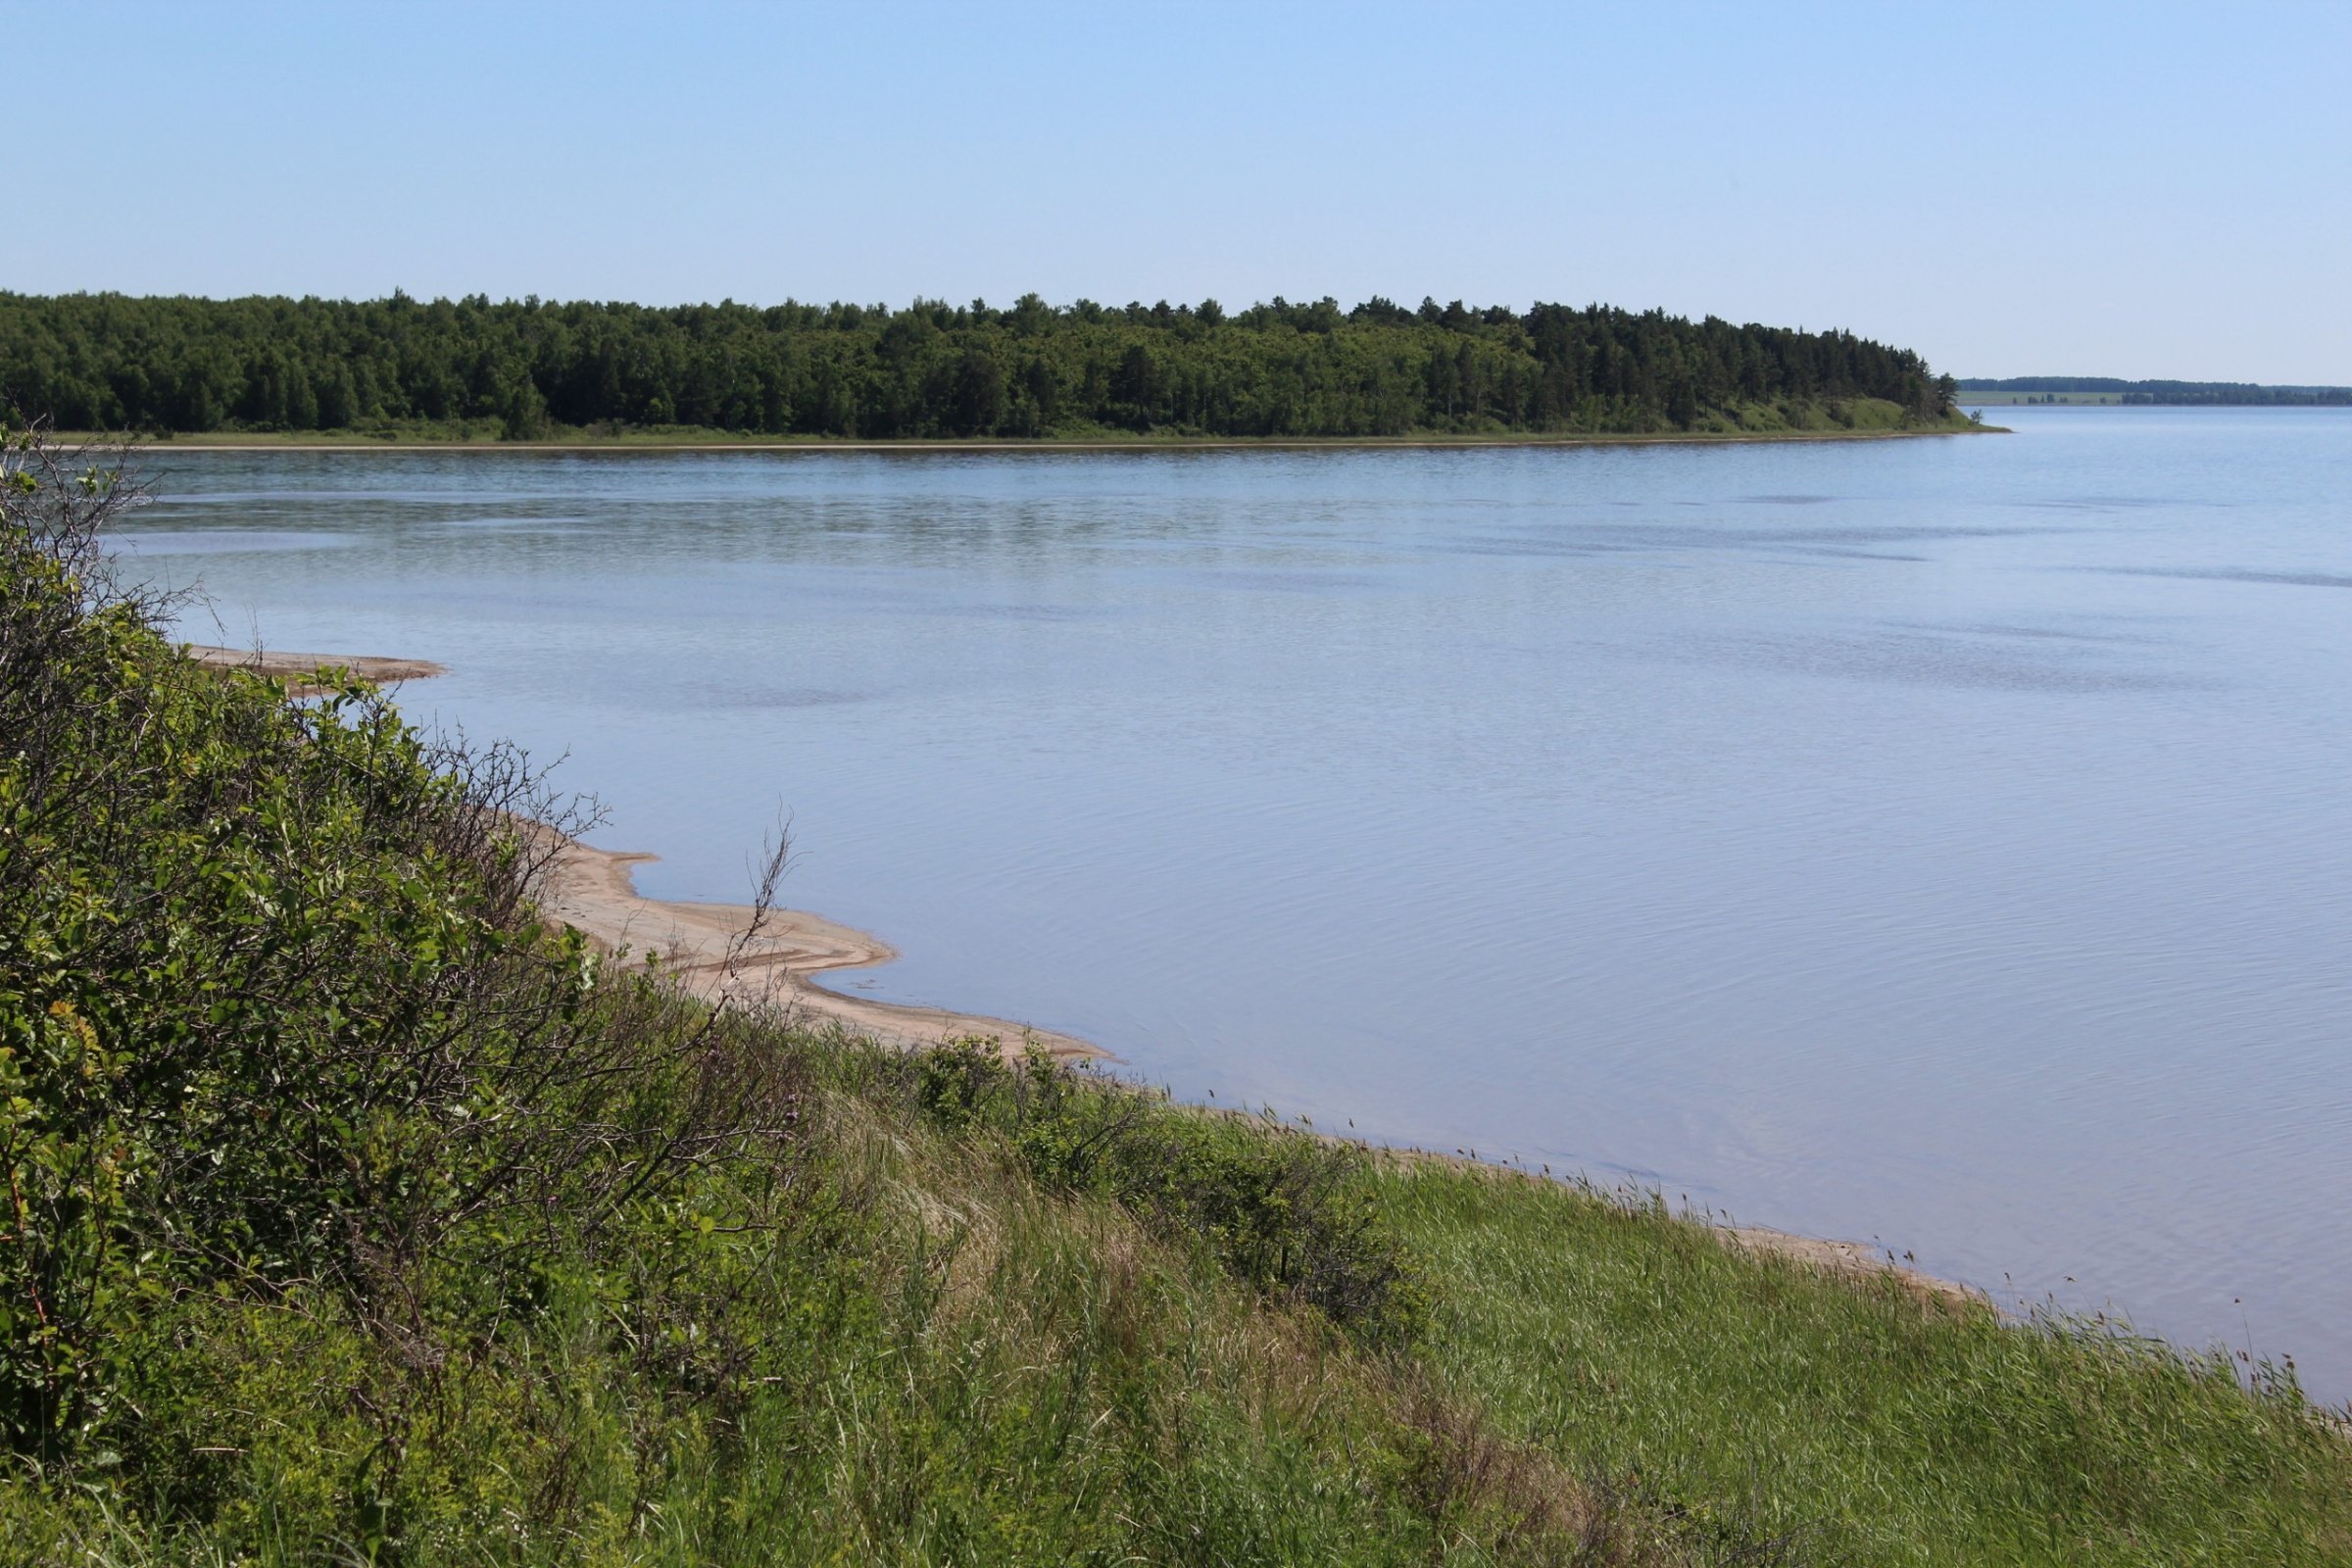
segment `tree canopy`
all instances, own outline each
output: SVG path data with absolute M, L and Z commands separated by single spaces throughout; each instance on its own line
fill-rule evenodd
M 648 307 L 619 303 L 415 299 L 400 291 L 383 300 L 0 295 L 0 393 L 62 428 L 165 432 L 348 430 L 486 418 L 516 439 L 564 426 L 692 426 L 775 436 L 1017 438 L 1101 432 L 1253 437 L 1399 435 L 1417 432 L 1639 432 L 1687 428 L 1745 409 L 1809 410 L 1850 399 L 1878 399 L 1924 422 L 1950 417 L 1955 385 L 1914 353 L 1838 331 L 1811 332 L 1592 306 L 1488 307 L 1270 301 L 1229 314 L 1216 303 L 1051 306 L 1032 293 L 1004 308 L 919 300 L 902 309 L 845 303 Z

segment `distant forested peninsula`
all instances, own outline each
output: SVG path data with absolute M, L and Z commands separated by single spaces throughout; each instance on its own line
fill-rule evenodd
M 2008 403 L 2108 402 L 2129 405 L 2277 406 L 2352 406 L 2352 387 L 2270 385 L 2248 383 L 2058 376 L 2054 377 L 1972 378 L 1958 381 L 1962 401 L 1971 401 L 1971 394 L 1991 394 L 1982 400 Z
M 1490 307 L 1274 301 L 1228 313 L 1216 303 L 1051 306 L 1033 293 L 1004 308 L 921 301 L 901 309 L 841 303 L 650 308 L 616 303 L 415 299 L 401 292 L 378 301 L 0 294 L 0 396 L 62 429 L 530 440 L 695 429 L 771 438 L 1400 437 L 1887 430 L 1964 426 L 1955 384 L 1914 353 L 1838 331 L 1812 332 L 1591 306 Z

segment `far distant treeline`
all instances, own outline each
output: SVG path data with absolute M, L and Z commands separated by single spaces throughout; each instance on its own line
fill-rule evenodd
M 152 431 L 367 431 L 487 419 L 512 440 L 556 429 L 696 427 L 774 436 L 1014 438 L 1113 432 L 1244 437 L 1401 435 L 1418 432 L 1633 432 L 1954 422 L 1955 385 L 1913 353 L 1838 331 L 1810 332 L 1599 307 L 1469 308 L 1461 303 L 1261 304 L 1229 314 L 1216 303 L 1051 306 L 1032 293 L 1007 308 L 921 301 L 901 310 L 856 304 L 651 308 L 615 303 L 414 299 L 401 292 L 380 301 L 0 295 L 0 395 L 66 429 Z
M 2100 394 L 2113 396 L 2126 405 L 2352 406 L 2352 387 L 2266 385 L 2247 383 L 2087 377 L 2017 377 L 2004 379 L 1971 378 L 1957 382 L 1964 401 L 1967 392 L 1996 392 L 2026 394 Z

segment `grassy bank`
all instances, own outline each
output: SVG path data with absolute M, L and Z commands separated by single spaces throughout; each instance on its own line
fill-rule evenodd
M 1150 450 L 1199 448 L 1417 448 L 1792 439 L 1844 439 L 1981 431 L 1987 428 L 1958 413 L 1927 420 L 1886 400 L 1854 398 L 1740 404 L 1701 414 L 1687 429 L 1659 420 L 1655 429 L 1571 428 L 1538 432 L 1497 428 L 1415 431 L 1394 436 L 1234 437 L 1170 430 L 1145 434 L 1105 427 L 1078 427 L 1036 438 L 899 438 L 875 440 L 834 436 L 778 436 L 702 426 L 603 424 L 588 426 L 549 424 L 526 439 L 514 439 L 499 419 L 403 420 L 351 429 L 224 428 L 198 433 L 160 433 L 144 438 L 160 450 L 377 450 L 387 448 L 514 450 Z M 86 432 L 65 434 L 67 442 L 99 439 Z
M 2352 1554 L 2352 1446 L 2277 1377 L 2246 1390 L 2229 1368 L 2071 1324 L 2030 1324 L 1728 1248 L 1706 1228 L 1635 1203 L 1454 1165 L 1388 1161 L 1270 1122 L 1210 1115 L 976 1048 L 907 1055 L 696 1003 L 537 923 L 538 851 L 515 817 L 557 811 L 514 757 L 428 747 L 366 685 L 332 680 L 307 704 L 261 677 L 198 668 L 153 632 L 158 608 L 111 587 L 93 542 L 118 481 L 17 450 L 0 505 L 0 1158 L 9 1180 L 0 1261 L 0 1561 L 32 1563 L 1462 1562 L 1663 1564 L 2327 1562 Z
M 2018 1322 L 1927 1298 L 1889 1275 L 1872 1284 L 1827 1277 L 1804 1264 L 1731 1250 L 1701 1228 L 1662 1214 L 1522 1181 L 1500 1184 L 1415 1171 L 1383 1178 L 1382 1213 L 1447 1287 L 1424 1354 L 1435 1375 L 1514 1440 L 1537 1443 L 1590 1476 L 1611 1477 L 1673 1507 L 1696 1504 L 1740 1539 L 1789 1542 L 1801 1560 L 1901 1564 L 2334 1562 L 2352 1558 L 2352 1499 L 2343 1434 L 2318 1427 L 2268 1368 L 2268 1396 L 2244 1393 L 2224 1350 L 2198 1360 L 2085 1321 Z

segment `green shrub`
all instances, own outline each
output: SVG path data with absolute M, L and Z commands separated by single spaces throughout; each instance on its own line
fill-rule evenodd
M 122 1443 L 121 1385 L 158 1304 L 191 1291 L 235 1297 L 319 1291 L 421 1343 L 435 1335 L 416 1305 L 428 1276 L 461 1265 L 493 1280 L 521 1265 L 517 1244 L 535 1226 L 588 1236 L 692 1169 L 788 1129 L 794 1101 L 719 1016 L 606 987 L 576 934 L 550 935 L 531 910 L 551 835 L 529 823 L 556 813 L 526 766 L 507 751 L 470 755 L 427 745 L 373 689 L 326 673 L 322 698 L 296 704 L 279 683 L 200 670 L 153 630 L 154 608 L 109 582 L 96 533 L 137 495 L 110 470 L 64 467 L 41 444 L 19 439 L 0 464 L 7 514 L 0 532 L 0 1132 L 9 1211 L 0 1270 L 0 1442 L 53 1465 Z
M 1161 1237 L 1203 1245 L 1229 1272 L 1264 1294 L 1308 1304 L 1367 1342 L 1392 1345 L 1410 1341 L 1427 1315 L 1428 1296 L 1423 1274 L 1377 1210 L 1359 1152 L 1260 1118 L 1236 1118 L 1172 1106 L 1145 1093 L 1061 1068 L 1033 1047 L 1018 1063 L 1006 1063 L 994 1040 L 964 1039 L 918 1054 L 911 1067 L 914 1103 L 946 1132 L 995 1129 L 1029 1175 L 1054 1190 L 1101 1194 L 1116 1200 Z

